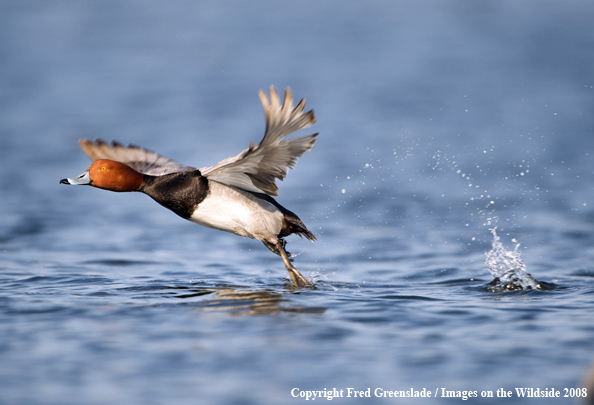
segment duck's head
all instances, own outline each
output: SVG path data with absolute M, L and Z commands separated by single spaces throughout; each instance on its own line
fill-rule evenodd
M 60 184 L 83 185 L 90 185 L 94 187 L 117 192 L 138 191 L 142 185 L 144 180 L 143 175 L 130 167 L 120 162 L 106 159 L 102 159 L 93 162 L 87 171 L 74 178 L 68 178 L 60 180 Z

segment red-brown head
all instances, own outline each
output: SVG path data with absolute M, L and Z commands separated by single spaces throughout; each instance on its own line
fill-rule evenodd
M 69 178 L 61 180 L 59 184 L 85 185 L 89 185 L 99 188 L 116 192 L 138 191 L 143 183 L 143 175 L 125 164 L 116 161 L 105 159 L 101 159 L 92 163 L 88 170 L 75 178 Z

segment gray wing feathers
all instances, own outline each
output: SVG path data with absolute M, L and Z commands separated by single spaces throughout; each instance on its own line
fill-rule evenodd
M 264 137 L 256 147 L 252 142 L 249 148 L 210 167 L 200 169 L 201 173 L 210 179 L 232 186 L 255 192 L 263 193 L 273 196 L 278 196 L 278 188 L 274 179 L 283 180 L 287 173 L 287 168 L 293 168 L 298 158 L 313 147 L 318 133 L 283 141 L 283 138 L 301 129 L 309 127 L 316 121 L 313 110 L 303 113 L 305 105 L 305 100 L 301 100 L 297 106 L 293 108 L 293 98 L 290 88 L 286 89 L 284 102 L 282 106 L 278 94 L 273 86 L 270 86 L 270 103 L 264 92 L 260 91 L 259 95 L 266 117 L 266 131 Z
M 93 141 L 86 139 L 81 139 L 78 143 L 82 149 L 93 161 L 101 159 L 109 159 L 123 163 L 144 174 L 156 176 L 184 171 L 194 169 L 191 167 L 182 165 L 156 153 L 137 146 L 131 145 L 125 146 L 113 140 L 110 145 L 99 138 Z

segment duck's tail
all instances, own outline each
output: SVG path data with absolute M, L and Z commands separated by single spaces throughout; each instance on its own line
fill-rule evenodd
M 317 239 L 312 232 L 309 231 L 304 224 L 296 215 L 291 212 L 287 210 L 289 212 L 283 212 L 284 215 L 283 220 L 281 231 L 277 237 L 282 238 L 291 234 L 296 234 L 300 236 L 300 237 L 304 237 L 311 241 L 316 241 Z M 287 213 L 291 214 L 293 215 L 287 215 Z

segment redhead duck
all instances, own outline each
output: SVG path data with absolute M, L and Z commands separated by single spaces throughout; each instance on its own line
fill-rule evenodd
M 156 153 L 134 145 L 125 146 L 113 140 L 110 145 L 99 139 L 92 140 L 84 139 L 79 141 L 81 148 L 93 161 L 89 169 L 77 177 L 62 179 L 59 184 L 86 185 L 117 192 L 142 192 L 153 198 L 156 202 L 183 218 L 204 226 L 259 240 L 274 253 L 281 256 L 294 284 L 301 287 L 311 285 L 292 264 L 289 253 L 285 250 L 286 242 L 283 238 L 293 233 L 315 242 L 315 237 L 306 227 L 297 215 L 280 205 L 272 196 L 279 196 L 275 179 L 283 180 L 287 173 L 287 168 L 293 168 L 298 158 L 311 149 L 316 141 L 317 133 L 282 141 L 286 136 L 304 128 L 310 127 L 316 121 L 313 110 L 304 113 L 305 100 L 301 100 L 295 108 L 290 88 L 286 89 L 284 102 L 282 106 L 275 88 L 270 87 L 270 102 L 265 93 L 260 90 L 259 95 L 266 116 L 266 130 L 263 138 L 258 145 L 251 144 L 247 149 L 212 166 L 198 169 L 180 164 Z

